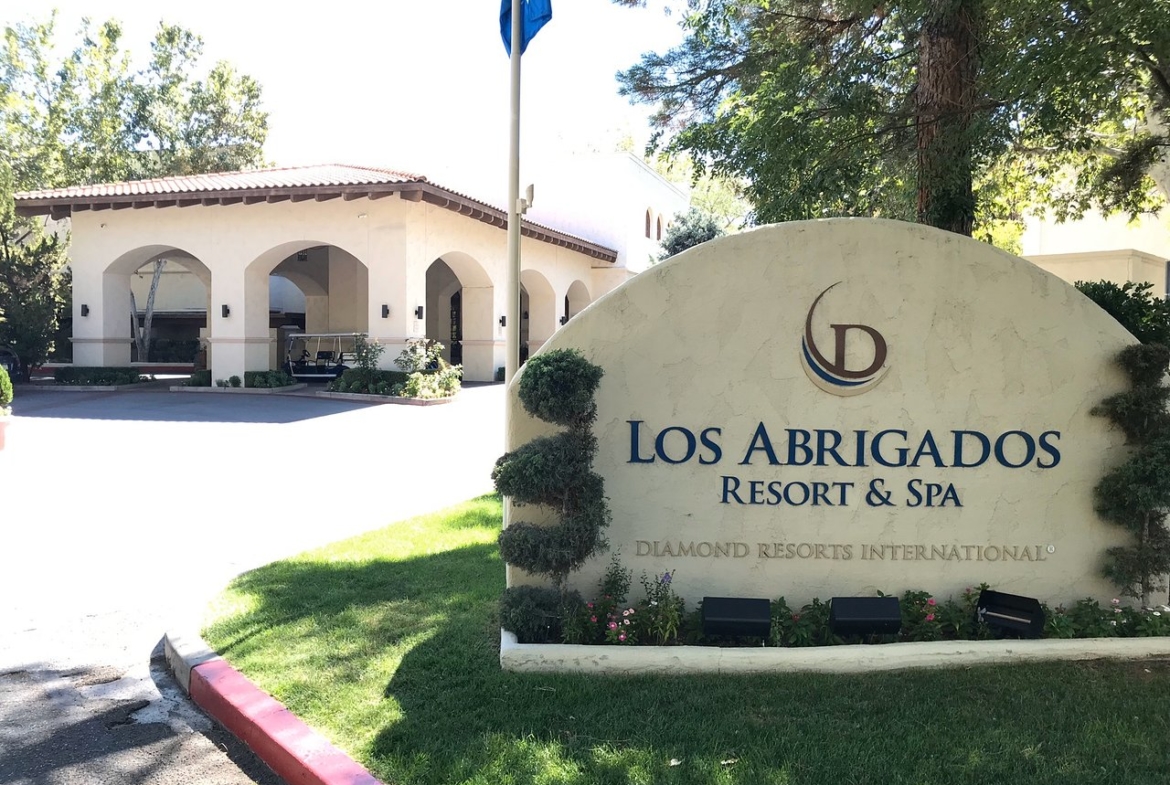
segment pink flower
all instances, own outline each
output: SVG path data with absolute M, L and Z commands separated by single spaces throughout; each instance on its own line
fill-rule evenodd
M 626 634 L 622 633 L 618 635 L 619 641 L 625 642 L 626 638 Z
M 594 604 L 592 602 L 590 602 L 586 604 L 589 609 L 593 609 L 594 608 Z
M 624 625 L 628 626 L 630 623 L 628 619 L 625 619 L 623 623 Z
M 926 622 L 931 622 L 935 620 L 935 615 L 932 613 L 928 613 L 925 618 Z
M 629 615 L 631 611 L 627 609 L 628 610 L 624 610 L 622 614 L 623 616 L 627 616 Z
M 929 598 L 925 603 L 929 606 L 934 606 L 937 604 L 935 599 L 933 598 Z
M 591 616 L 591 622 L 597 623 L 597 618 L 594 614 L 594 616 Z
M 612 621 L 608 623 L 608 628 L 612 630 L 616 629 L 618 625 L 615 621 Z
M 1120 604 L 1120 600 L 1118 598 L 1114 598 L 1110 601 L 1112 605 L 1116 606 Z
M 635 613 L 635 609 L 632 608 L 628 610 L 630 615 L 634 615 Z

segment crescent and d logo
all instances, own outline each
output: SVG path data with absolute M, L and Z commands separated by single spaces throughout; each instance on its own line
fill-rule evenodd
M 802 364 L 806 373 L 816 386 L 825 391 L 838 396 L 854 396 L 868 391 L 878 384 L 886 375 L 887 344 L 882 334 L 872 327 L 860 324 L 830 324 L 835 336 L 833 360 L 827 359 L 817 346 L 813 337 L 812 328 L 815 310 L 826 294 L 841 282 L 837 282 L 825 289 L 813 302 L 807 314 L 802 341 Z M 873 359 L 865 369 L 851 370 L 846 365 L 846 336 L 851 329 L 864 332 L 873 342 Z

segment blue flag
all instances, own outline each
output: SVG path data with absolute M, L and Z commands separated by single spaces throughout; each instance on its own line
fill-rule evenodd
M 521 55 L 525 52 L 528 44 L 542 27 L 552 19 L 551 0 L 517 0 L 522 3 L 521 16 Z M 501 34 L 506 51 L 511 55 L 511 29 L 512 0 L 502 0 L 501 5 L 500 20 Z

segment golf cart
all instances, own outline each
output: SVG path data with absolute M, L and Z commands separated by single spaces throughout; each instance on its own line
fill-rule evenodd
M 328 333 L 324 334 L 290 333 L 286 341 L 286 359 L 283 369 L 300 382 L 312 382 L 331 381 L 341 376 L 349 367 L 346 363 L 354 361 L 357 338 L 364 337 L 364 333 Z

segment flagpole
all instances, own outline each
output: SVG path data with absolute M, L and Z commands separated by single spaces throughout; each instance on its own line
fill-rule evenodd
M 506 347 L 505 380 L 509 384 L 518 370 L 519 364 L 520 311 L 521 233 L 519 199 L 520 103 L 522 41 L 522 1 L 512 0 L 510 69 L 511 73 L 511 107 L 510 130 L 508 205 L 508 266 L 506 278 L 507 293 L 506 310 Z M 505 416 L 505 428 L 509 422 Z
M 513 0 L 511 7 L 511 31 L 510 72 L 511 96 L 508 185 L 508 198 L 507 267 L 505 282 L 507 288 L 505 338 L 505 391 L 518 370 L 519 363 L 520 251 L 521 233 L 519 203 L 520 88 L 522 44 L 522 1 Z M 504 395 L 504 451 L 510 450 L 511 437 L 510 396 Z M 507 527 L 510 522 L 510 499 L 504 498 L 503 503 L 503 527 Z M 508 585 L 511 583 L 509 568 L 506 572 Z

